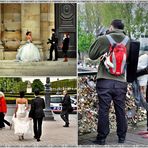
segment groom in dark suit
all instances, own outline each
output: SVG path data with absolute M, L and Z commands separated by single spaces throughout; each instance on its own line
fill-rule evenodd
M 35 99 L 32 100 L 30 114 L 29 112 L 29 117 L 33 118 L 34 128 L 34 138 L 37 139 L 37 140 L 39 143 L 40 139 L 42 132 L 42 125 L 43 117 L 45 116 L 44 113 L 43 109 L 45 108 L 45 104 L 44 99 L 39 96 L 39 89 L 35 89 L 34 93 L 35 95 Z

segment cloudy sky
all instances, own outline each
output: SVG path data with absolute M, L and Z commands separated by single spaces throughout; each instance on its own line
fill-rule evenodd
M 40 79 L 44 85 L 46 82 L 46 77 L 44 76 L 40 77 L 42 76 L 35 77 L 37 76 L 31 76 L 33 77 L 27 76 L 29 77 L 26 76 L 24 77 L 22 77 L 23 82 L 24 81 L 29 80 L 31 82 L 33 82 L 34 79 Z M 65 77 L 50 77 L 50 82 L 55 81 L 58 79 L 60 80 L 65 79 L 73 79 L 77 77 L 67 77 L 63 76 Z

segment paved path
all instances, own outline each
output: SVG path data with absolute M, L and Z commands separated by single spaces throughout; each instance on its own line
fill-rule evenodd
M 0 76 L 76 76 L 77 69 L 76 68 L 76 59 L 74 58 L 70 58 L 68 62 L 63 62 L 63 58 L 59 58 L 58 61 L 50 61 L 32 62 L 17 62 L 13 60 L 0 60 L 0 72 L 1 70 Z
M 68 128 L 64 128 L 63 126 L 64 122 L 61 119 L 59 114 L 55 114 L 54 117 L 55 117 L 55 121 L 43 121 L 43 130 L 41 140 L 42 141 L 38 142 L 33 138 L 32 137 L 34 136 L 31 136 L 25 137 L 25 140 L 21 141 L 18 140 L 18 136 L 13 134 L 15 133 L 14 132 L 13 127 L 11 131 L 8 126 L 4 129 L 0 130 L 0 147 L 4 146 L 5 147 L 15 146 L 20 147 L 41 147 L 50 147 L 54 145 L 61 146 L 69 145 L 72 146 L 76 146 L 77 144 L 77 115 L 75 114 L 70 115 L 70 127 Z M 12 117 L 10 116 L 6 116 L 6 119 L 10 121 Z
M 109 147 L 148 147 L 148 138 L 141 138 L 143 137 L 137 134 L 140 131 L 142 131 L 146 129 L 146 122 L 141 122 L 143 123 L 139 123 L 137 127 L 131 128 L 133 127 L 129 127 L 127 134 L 126 141 L 123 145 L 119 145 L 117 139 L 118 141 L 118 137 L 116 136 L 116 132 L 114 131 L 111 132 L 108 136 L 106 140 L 106 145 L 104 146 Z M 96 139 L 95 138 L 97 134 L 96 132 L 94 133 L 86 134 L 82 136 L 79 136 L 79 142 L 78 140 L 79 145 L 87 145 L 91 146 L 92 145 L 94 146 L 92 142 L 92 141 Z

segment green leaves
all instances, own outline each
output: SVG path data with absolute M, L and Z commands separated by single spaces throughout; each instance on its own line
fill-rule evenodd
M 82 52 L 87 51 L 95 38 L 96 30 L 100 27 L 98 26 L 103 26 L 108 28 L 113 19 L 122 19 L 125 25 L 125 31 L 129 37 L 132 37 L 136 39 L 139 39 L 142 34 L 147 35 L 148 29 L 148 22 L 147 24 L 148 17 L 148 13 L 147 6 L 148 8 L 148 3 L 136 2 L 134 3 L 131 2 L 127 3 L 84 3 L 79 5 L 78 10 L 78 50 Z
M 78 50 L 82 52 L 85 51 L 87 51 L 89 49 L 90 45 L 93 41 L 95 38 L 95 36 L 91 33 L 87 33 L 83 31 L 80 31 L 82 32 L 78 32 L 80 33 L 78 39 Z
M 20 92 L 18 91 L 22 90 L 26 91 L 26 87 L 27 87 L 25 83 L 21 81 L 23 80 L 20 78 L 13 78 L 5 77 L 1 77 L 0 80 L 0 90 L 6 92 Z
M 32 91 L 34 91 L 37 87 L 40 91 L 44 91 L 44 86 L 40 79 L 35 79 L 32 84 Z
M 57 90 L 57 89 L 61 90 L 66 89 L 72 89 L 70 90 L 78 88 L 77 87 L 77 80 L 75 79 L 66 79 L 64 80 L 60 80 L 52 82 L 51 81 L 51 86 L 52 90 Z

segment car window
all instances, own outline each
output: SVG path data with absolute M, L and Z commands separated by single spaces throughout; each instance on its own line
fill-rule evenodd
M 50 102 L 53 103 L 61 103 L 62 99 L 62 97 L 51 97 L 51 98 Z

